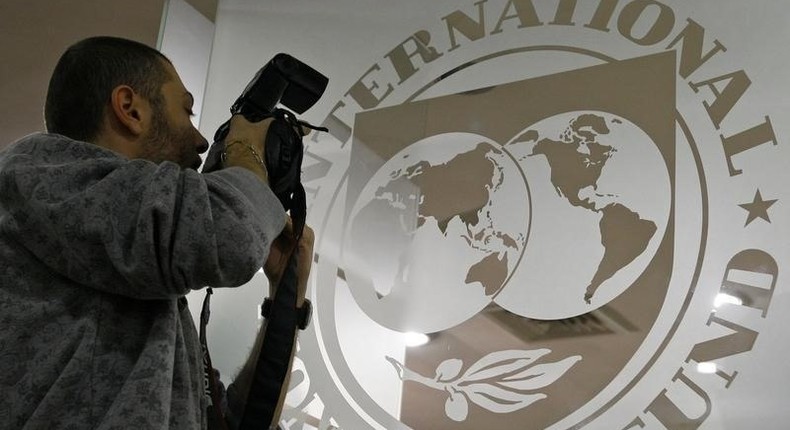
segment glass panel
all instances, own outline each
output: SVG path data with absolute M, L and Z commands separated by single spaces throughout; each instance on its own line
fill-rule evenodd
M 330 129 L 307 137 L 303 177 L 309 196 L 308 223 L 316 230 L 317 242 L 309 293 L 315 307 L 313 324 L 301 336 L 282 428 L 400 429 L 745 428 L 760 419 L 760 428 L 784 429 L 786 400 L 790 394 L 783 331 L 789 306 L 778 275 L 788 258 L 787 145 L 780 145 L 788 57 L 776 55 L 790 38 L 785 4 L 772 0 L 757 8 L 740 1 L 415 1 L 381 2 L 339 0 L 327 5 L 304 1 L 240 1 L 220 1 L 201 131 L 209 137 L 228 116 L 228 108 L 263 64 L 279 52 L 288 52 L 331 78 L 326 94 L 301 118 Z M 262 274 L 241 290 L 216 292 L 212 332 L 214 361 L 227 379 L 241 365 L 257 328 L 256 308 L 267 288 Z

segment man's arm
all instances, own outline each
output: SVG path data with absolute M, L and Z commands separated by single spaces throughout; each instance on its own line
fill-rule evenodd
M 171 299 L 207 285 L 218 287 L 233 287 L 244 284 L 255 274 L 285 222 L 285 212 L 273 192 L 247 169 L 235 167 L 204 175 L 168 162 L 156 164 L 143 160 L 128 160 L 100 147 L 58 136 L 48 136 L 43 144 L 35 139 L 23 142 L 2 155 L 0 204 L 8 211 L 8 237 L 35 255 L 38 260 L 63 276 L 83 285 L 107 292 L 139 299 Z
M 267 320 L 263 320 L 251 352 L 244 365 L 229 388 L 229 405 L 236 420 L 241 420 L 253 379 L 267 327 Z M 271 250 L 264 269 L 270 282 L 270 297 L 274 295 L 276 287 L 286 266 L 290 253 L 294 246 L 292 235 L 292 225 L 289 220 L 283 233 L 276 241 Z M 305 227 L 302 237 L 298 245 L 297 282 L 297 308 L 303 306 L 313 257 L 314 233 L 310 227 Z M 272 424 L 276 423 L 279 419 L 287 392 L 290 375 L 289 371 L 282 386 L 278 403 Z M 289 362 L 289 369 L 291 368 L 296 349 L 294 346 Z M 295 345 L 298 330 L 294 334 L 294 343 Z

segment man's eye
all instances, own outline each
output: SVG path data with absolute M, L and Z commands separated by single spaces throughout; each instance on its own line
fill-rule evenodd
M 190 117 L 194 117 L 195 115 L 194 111 L 191 109 L 186 109 L 186 111 Z

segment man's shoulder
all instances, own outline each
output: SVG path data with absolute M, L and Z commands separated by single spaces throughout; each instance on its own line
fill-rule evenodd
M 119 154 L 107 149 L 91 143 L 75 140 L 62 135 L 38 132 L 23 137 L 9 145 L 0 152 L 0 159 L 7 158 L 17 155 L 26 155 L 38 159 L 53 161 L 65 161 L 89 158 L 120 158 Z

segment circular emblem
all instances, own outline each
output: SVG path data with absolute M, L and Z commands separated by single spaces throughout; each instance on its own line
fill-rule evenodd
M 715 306 L 741 305 L 766 313 L 779 269 L 769 250 L 724 244 L 710 232 L 746 228 L 759 219 L 770 223 L 768 210 L 775 201 L 750 184 L 750 195 L 729 196 L 727 211 L 710 198 L 720 183 L 740 174 L 739 156 L 772 148 L 777 140 L 767 116 L 733 134 L 717 132 L 743 87 L 738 74 L 723 75 L 705 71 L 707 62 L 725 50 L 700 51 L 709 44 L 703 28 L 693 20 L 677 20 L 673 10 L 660 2 L 635 0 L 620 6 L 606 1 L 584 21 L 570 19 L 559 5 L 550 24 L 522 2 L 507 2 L 494 24 L 475 21 L 473 11 L 496 6 L 480 1 L 472 8 L 448 12 L 438 29 L 417 31 L 362 75 L 324 122 L 333 130 L 317 142 L 343 154 L 323 176 L 325 183 L 313 200 L 310 222 L 318 231 L 317 257 L 311 289 L 316 320 L 300 339 L 298 409 L 340 428 L 473 428 L 510 429 L 513 422 L 530 422 L 530 428 L 641 428 L 649 421 L 698 424 L 707 418 L 713 401 L 695 377 L 710 368 L 716 384 L 729 387 L 738 371 L 718 367 L 729 356 L 750 350 L 758 333 L 730 319 Z M 702 413 L 687 413 L 667 391 L 679 389 L 702 405 Z M 406 335 L 422 334 L 428 344 L 411 347 Z M 521 29 L 507 38 L 495 38 L 510 26 Z M 470 29 L 473 21 L 488 29 L 479 35 Z M 449 31 L 448 41 L 437 41 L 440 31 Z M 284 416 L 299 423 L 298 413 Z M 735 334 L 722 335 L 721 326 Z

